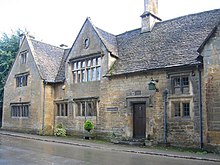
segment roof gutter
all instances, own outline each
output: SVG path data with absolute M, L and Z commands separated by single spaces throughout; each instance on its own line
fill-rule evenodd
M 142 73 L 150 72 L 154 71 L 158 71 L 162 70 L 166 71 L 170 69 L 177 68 L 183 68 L 183 67 L 187 68 L 191 67 L 195 67 L 201 62 L 197 62 L 193 64 L 187 64 L 176 66 L 170 66 L 162 68 L 161 68 L 145 69 L 136 71 L 126 72 L 119 73 L 115 74 L 108 73 L 102 77 L 111 77 L 125 75 L 131 74 Z

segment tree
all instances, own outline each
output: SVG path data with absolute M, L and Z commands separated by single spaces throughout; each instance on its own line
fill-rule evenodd
M 19 48 L 19 35 L 21 34 L 21 30 L 17 30 L 14 34 L 10 35 L 10 36 L 5 33 L 4 32 L 0 40 L 0 101 L 3 101 L 3 95 L 4 85 L 8 75 L 16 56 L 17 52 Z

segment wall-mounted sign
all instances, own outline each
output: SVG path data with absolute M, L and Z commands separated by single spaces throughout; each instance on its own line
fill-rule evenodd
M 108 107 L 107 110 L 109 112 L 117 112 L 118 111 L 118 107 Z

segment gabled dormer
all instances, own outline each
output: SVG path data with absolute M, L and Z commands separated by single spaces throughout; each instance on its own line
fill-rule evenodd
M 9 74 L 8 79 L 6 83 L 6 85 L 11 85 L 13 81 L 14 83 L 15 81 L 14 86 L 19 87 L 28 86 L 29 83 L 31 83 L 30 78 L 35 78 L 39 80 L 44 80 L 48 82 L 55 82 L 55 79 L 57 75 L 63 57 L 64 51 L 64 49 L 47 44 L 36 40 L 32 37 L 31 38 L 28 34 L 24 34 L 21 39 L 19 49 L 16 58 Z
M 82 27 L 70 51 L 67 61 L 68 71 L 69 75 L 68 79 L 70 83 L 84 83 L 92 81 L 100 81 L 107 72 L 111 67 L 118 56 L 117 49 L 117 45 L 116 36 L 106 32 L 94 26 L 90 18 L 87 18 Z
M 31 85 L 27 82 L 29 81 L 30 71 L 29 67 L 30 63 L 31 56 L 30 52 L 31 52 L 28 42 L 28 36 L 26 35 L 24 35 L 20 42 L 20 44 L 19 49 L 12 67 L 7 79 L 6 84 L 5 82 L 5 87 L 10 86 L 14 88 L 12 89 L 20 89 L 29 85 Z

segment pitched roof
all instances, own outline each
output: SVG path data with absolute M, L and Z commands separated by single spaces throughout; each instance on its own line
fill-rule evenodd
M 117 57 L 118 57 L 118 51 L 117 44 L 117 40 L 116 36 L 103 30 L 96 27 L 95 28 L 100 38 L 108 50 L 109 52 L 110 50 L 111 54 Z
M 69 53 L 70 49 L 65 49 L 64 51 L 64 55 L 62 59 L 61 64 L 56 77 L 55 80 L 55 82 L 63 82 L 65 79 L 65 63 Z
M 95 31 L 102 42 L 105 46 L 108 51 L 112 53 L 111 54 L 117 57 L 118 55 L 117 41 L 116 36 L 101 29 L 95 26 L 92 22 L 90 18 L 91 17 L 88 17 L 85 22 L 84 24 L 88 21 L 91 25 Z
M 192 65 L 197 63 L 196 59 L 198 55 L 197 50 L 220 20 L 220 9 L 215 9 L 217 10 L 208 11 L 200 13 L 184 16 L 169 20 L 161 22 L 156 23 L 152 31 L 151 32 L 141 33 L 141 29 L 132 30 L 116 36 L 117 42 L 117 50 L 119 59 L 115 63 L 113 68 L 111 71 L 111 75 L 115 75 L 155 69 L 172 67 L 175 66 L 188 65 Z
M 32 53 L 34 57 L 35 61 L 42 79 L 44 79 L 48 82 L 55 82 L 55 80 L 57 76 L 64 54 L 64 49 L 57 47 L 32 39 L 28 39 L 29 43 L 30 44 L 31 44 Z
M 169 68 L 174 66 L 193 65 L 198 63 L 196 59 L 199 55 L 197 51 L 220 21 L 220 8 L 215 10 L 184 16 L 169 20 L 156 23 L 152 31 L 150 32 L 142 33 L 140 28 L 115 36 L 96 27 L 92 24 L 93 27 L 108 51 L 118 58 L 111 70 L 111 73 L 107 74 L 107 76 L 113 75 L 117 75 L 142 71 L 158 69 Z M 65 63 L 70 49 L 64 50 L 64 49 L 47 44 L 31 39 L 34 51 L 34 56 L 41 75 L 45 79 L 49 82 L 63 82 L 65 79 Z

